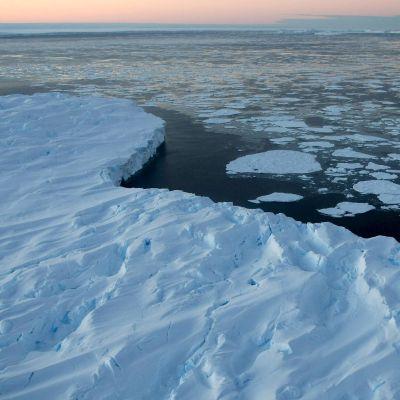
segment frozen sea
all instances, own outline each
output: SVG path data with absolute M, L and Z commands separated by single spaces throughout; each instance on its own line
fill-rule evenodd
M 253 29 L 184 29 L 180 27 L 144 27 L 135 31 L 124 31 L 123 27 L 105 33 L 100 26 L 88 32 L 57 31 L 52 26 L 46 31 L 34 29 L 18 30 L 0 29 L 0 95 L 55 91 L 81 95 L 92 94 L 133 99 L 167 121 L 167 137 L 161 158 L 149 165 L 142 175 L 130 181 L 133 186 L 179 189 L 248 207 L 280 212 L 306 222 L 330 221 L 347 227 L 361 236 L 388 235 L 399 238 L 400 174 L 400 34 L 362 33 L 322 34 L 318 32 L 283 32 Z M 303 174 L 271 174 L 249 173 L 228 175 L 225 166 L 242 156 L 277 150 L 301 152 L 312 155 L 322 170 Z M 276 192 L 302 196 L 301 200 L 294 202 L 262 202 L 255 204 L 250 201 Z M 354 202 L 355 213 L 340 212 L 340 204 Z

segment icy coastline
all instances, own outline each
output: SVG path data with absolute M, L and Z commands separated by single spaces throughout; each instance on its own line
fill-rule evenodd
M 366 241 L 333 224 L 302 224 L 284 216 L 231 206 L 177 191 L 120 188 L 117 182 L 140 169 L 163 141 L 164 122 L 125 100 L 45 94 L 41 95 L 0 97 L 0 210 L 0 397 L 6 399 L 288 399 L 390 399 L 400 397 L 400 280 L 400 245 L 393 239 L 380 237 Z

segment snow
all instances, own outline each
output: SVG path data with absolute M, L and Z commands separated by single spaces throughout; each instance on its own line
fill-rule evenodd
M 333 224 L 302 224 L 284 216 L 236 207 L 176 191 L 125 189 L 117 185 L 121 178 L 137 171 L 153 154 L 163 139 L 163 122 L 125 100 L 47 95 L 0 97 L 0 188 L 1 192 L 0 215 L 0 396 L 5 399 L 96 399 L 282 399 L 397 398 L 400 393 L 399 277 L 400 245 L 391 238 L 362 239 Z
M 373 210 L 375 207 L 367 203 L 345 202 L 337 204 L 337 206 L 333 208 L 329 208 L 323 209 L 318 210 L 320 213 L 334 217 L 347 217 L 354 216 L 358 214 L 362 214 L 367 212 Z
M 400 204 L 400 185 L 390 181 L 386 180 L 372 180 L 368 181 L 363 181 L 358 183 L 354 185 L 354 189 L 360 193 L 365 194 L 373 194 L 378 196 L 379 200 L 383 203 L 391 205 Z
M 301 174 L 317 172 L 321 170 L 321 166 L 313 155 L 297 151 L 287 150 L 272 150 L 266 152 L 249 155 L 241 157 L 229 163 L 226 168 L 228 173 L 232 174 L 243 173 L 256 173 L 279 174 Z
M 253 203 L 270 202 L 294 202 L 303 199 L 303 196 L 297 195 L 298 194 L 283 193 L 275 192 L 277 193 L 268 194 L 270 195 L 261 196 L 254 200 L 248 200 Z

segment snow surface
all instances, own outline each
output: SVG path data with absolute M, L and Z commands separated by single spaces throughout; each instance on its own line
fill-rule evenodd
M 287 150 L 273 150 L 266 152 L 248 155 L 239 158 L 229 163 L 226 168 L 229 174 L 246 173 L 288 174 L 300 174 L 316 172 L 321 170 L 321 166 L 313 155 L 297 151 Z
M 277 193 L 268 194 L 270 195 L 261 196 L 254 200 L 249 200 L 249 202 L 255 203 L 257 204 L 263 202 L 294 202 L 303 199 L 303 196 L 302 196 L 295 194 L 285 193 L 281 193 L 275 192 Z
M 176 191 L 127 189 L 115 185 L 122 177 L 134 172 L 149 159 L 163 139 L 163 122 L 124 100 L 46 95 L 0 97 L 1 207 L 0 234 L 0 398 L 5 399 L 96 399 L 279 399 L 394 399 L 400 397 L 400 285 L 400 245 L 392 238 L 364 240 L 333 224 L 302 224 L 284 216 L 236 207 Z
M 375 207 L 367 203 L 345 202 L 337 204 L 337 206 L 333 208 L 329 208 L 323 209 L 318 210 L 320 213 L 334 217 L 345 217 L 356 216 L 354 215 L 365 213 L 374 209 Z

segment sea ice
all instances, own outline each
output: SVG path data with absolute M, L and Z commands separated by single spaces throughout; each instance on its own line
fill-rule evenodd
M 302 148 L 306 147 L 317 148 L 330 148 L 334 147 L 334 144 L 324 141 L 311 141 L 309 142 L 304 142 L 300 144 L 301 149 Z
M 241 157 L 229 163 L 226 168 L 229 174 L 246 173 L 286 174 L 300 174 L 316 172 L 321 170 L 321 166 L 313 155 L 297 151 L 287 150 L 273 150 L 268 152 L 254 154 Z
M 392 174 L 385 172 L 374 172 L 376 173 L 371 173 L 370 175 L 379 180 L 390 180 L 397 179 L 398 176 L 394 174 Z
M 376 158 L 375 156 L 359 152 L 354 150 L 350 148 L 345 148 L 347 149 L 341 149 L 334 151 L 332 155 L 335 157 L 353 158 L 360 159 L 372 159 Z
M 375 207 L 367 203 L 345 202 L 337 204 L 337 206 L 333 208 L 329 208 L 323 209 L 318 210 L 320 213 L 334 217 L 346 217 L 353 216 L 359 214 L 365 213 L 374 209 Z
M 386 180 L 370 180 L 360 182 L 354 185 L 354 189 L 359 192 L 363 194 L 373 194 L 378 196 L 379 200 L 386 204 L 400 204 L 400 185 L 390 181 Z
M 263 202 L 294 202 L 303 199 L 303 196 L 297 195 L 298 194 L 282 193 L 277 192 L 269 195 L 261 196 L 254 200 L 249 200 L 249 202 L 255 203 L 257 204 Z
M 394 153 L 392 153 L 388 155 L 392 160 L 400 161 L 400 154 Z
M 363 168 L 363 165 L 359 163 L 352 163 L 340 162 L 342 163 L 338 163 L 336 166 L 337 169 L 343 169 L 348 170 L 359 169 Z
M 388 169 L 388 166 L 374 163 L 373 162 L 369 162 L 367 166 L 366 165 L 366 169 L 368 169 L 376 171 L 384 170 Z
M 211 118 L 204 120 L 205 125 L 206 124 L 213 125 L 223 124 L 227 124 L 231 122 L 232 122 L 232 120 L 227 118 L 223 118 L 213 117 L 215 118 Z

